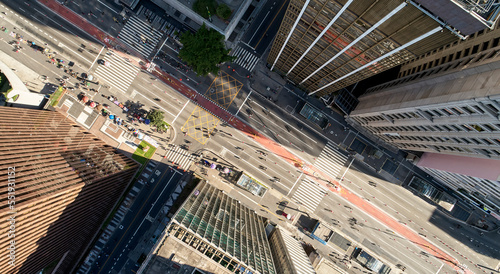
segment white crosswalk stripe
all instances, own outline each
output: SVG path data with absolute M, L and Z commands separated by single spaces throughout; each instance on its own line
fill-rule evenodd
M 255 67 L 257 63 L 259 60 L 259 58 L 250 52 L 243 48 L 239 46 L 229 55 L 235 56 L 238 58 L 232 62 L 239 65 L 247 70 L 251 72 Z
M 347 160 L 347 156 L 346 156 L 340 152 L 334 143 L 328 142 L 314 164 L 315 168 L 316 167 L 334 179 L 338 178 L 340 170 L 345 166 Z
M 189 168 L 195 159 L 196 157 L 191 153 L 183 148 L 180 147 L 176 145 L 169 147 L 165 157 L 166 157 L 168 161 L 172 163 L 173 162 L 176 166 L 180 166 L 180 168 L 185 170 L 189 169 Z
M 320 202 L 325 195 L 325 191 L 313 181 L 307 179 L 303 179 L 299 186 L 293 195 L 293 197 L 296 201 L 300 202 L 302 206 L 306 207 L 308 209 L 312 212 L 314 212 Z
M 162 36 L 162 33 L 155 29 L 145 22 L 141 20 L 136 16 L 131 16 L 123 28 L 119 33 L 118 38 L 126 44 L 140 53 L 146 58 L 151 54 Z
M 103 80 L 108 83 L 111 87 L 115 88 L 124 93 L 127 91 L 134 79 L 138 74 L 140 69 L 132 65 L 126 60 L 122 56 L 116 55 L 110 51 L 105 55 L 104 60 L 109 61 L 110 65 L 109 66 L 99 65 L 98 66 L 94 74 L 98 77 L 98 81 Z

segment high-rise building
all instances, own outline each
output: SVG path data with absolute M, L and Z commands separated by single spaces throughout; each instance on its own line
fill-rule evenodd
M 355 110 L 350 113 L 349 120 L 353 121 L 375 136 L 403 150 L 451 154 L 456 155 L 500 159 L 500 92 L 498 88 L 500 76 L 500 48 L 498 44 L 500 37 L 500 28 L 490 32 L 497 35 L 483 35 L 489 39 L 476 41 L 472 39 L 466 43 L 452 44 L 442 51 L 427 55 L 411 63 L 413 68 L 404 71 L 401 78 L 370 88 L 359 99 L 359 103 Z M 481 51 L 476 50 L 478 46 L 483 47 Z M 496 45 L 491 47 L 486 45 Z
M 225 268 L 216 273 L 234 272 L 239 273 L 264 273 L 272 274 L 276 273 L 271 252 L 265 230 L 266 220 L 251 209 L 243 205 L 237 200 L 230 197 L 214 186 L 202 181 L 196 187 L 172 219 L 157 249 L 152 251 L 151 261 L 145 263 L 143 273 L 153 273 L 165 272 L 172 263 L 166 263 L 166 255 L 178 264 L 186 264 L 208 271 L 215 271 L 209 269 L 217 269 L 208 263 L 203 262 L 199 259 L 200 255 L 209 261 Z M 190 253 L 179 250 L 166 251 L 170 246 L 166 244 L 172 236 L 183 242 L 186 248 L 192 249 Z M 181 261 L 175 261 L 177 257 Z
M 420 168 L 424 170 L 443 183 L 451 189 L 456 190 L 457 194 L 463 197 L 463 199 L 473 204 L 490 213 L 500 221 L 500 160 L 487 159 L 481 158 L 474 158 L 452 155 L 433 153 L 424 153 L 416 164 Z
M 121 154 L 59 113 L 52 111 L 23 109 L 8 107 L 0 107 L 0 190 L 1 194 L 0 199 L 1 232 L 3 236 L 0 240 L 0 268 L 2 273 L 39 273 L 43 270 L 54 270 L 50 273 L 70 273 L 86 250 L 119 198 L 130 182 L 138 167 L 137 163 Z
M 500 90 L 498 89 L 500 76 L 500 28 L 496 27 L 491 30 L 477 32 L 464 41 L 457 41 L 421 56 L 403 65 L 398 79 L 371 88 L 359 99 L 359 103 L 355 110 L 351 112 L 348 121 L 368 132 L 368 136 L 373 136 L 382 141 L 403 150 L 425 153 L 418 165 L 439 179 L 451 188 L 459 191 L 477 204 L 478 198 L 481 203 L 500 212 L 500 196 L 498 170 L 500 159 Z M 472 169 L 473 163 L 484 163 Z
M 464 1 L 436 0 L 343 0 L 337 1 L 315 0 L 291 0 L 267 60 L 271 67 L 287 77 L 291 81 L 308 91 L 310 95 L 314 94 L 322 96 L 336 91 L 388 69 L 399 65 L 449 43 L 486 28 L 491 28 L 497 19 L 500 7 L 491 0 L 479 3 Z
M 316 273 L 305 251 L 299 242 L 293 238 L 291 234 L 279 226 L 277 226 L 271 233 L 269 236 L 269 241 L 276 269 L 278 274 L 297 273 L 308 274 L 312 274 Z

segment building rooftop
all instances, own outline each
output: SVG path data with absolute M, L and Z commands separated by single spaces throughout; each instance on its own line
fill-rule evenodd
M 160 241 L 160 249 L 153 251 L 153 257 L 159 256 L 167 238 L 172 235 L 198 251 L 198 254 L 204 255 L 206 259 L 211 259 L 230 272 L 253 273 L 267 273 L 272 274 L 276 273 L 270 248 L 265 231 L 266 220 L 254 211 L 227 195 L 221 190 L 203 181 L 193 191 L 173 218 L 170 224 L 166 229 L 165 238 Z M 158 265 L 159 259 L 152 259 L 151 263 L 146 265 L 146 269 L 152 269 L 153 265 Z M 200 260 L 201 266 L 206 266 L 205 262 Z M 198 267 L 200 265 L 192 265 Z

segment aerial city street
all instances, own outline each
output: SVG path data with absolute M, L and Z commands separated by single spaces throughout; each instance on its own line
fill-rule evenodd
M 0 2 L 0 151 L 2 231 L 0 273 L 424 273 L 500 273 L 500 52 L 499 1 L 393 0 L 5 0 Z

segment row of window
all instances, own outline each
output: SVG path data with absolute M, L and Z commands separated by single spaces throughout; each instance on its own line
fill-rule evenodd
M 388 126 L 376 127 L 376 129 L 380 131 L 394 132 L 457 132 L 469 132 L 473 133 L 478 132 L 500 132 L 500 124 L 467 124 L 457 124 L 435 125 L 426 125 L 392 126 Z
M 403 77 L 387 83 L 379 85 L 375 87 L 368 89 L 366 93 L 370 93 L 387 88 L 398 85 L 418 79 L 436 74 L 440 72 L 445 72 L 460 67 L 464 67 L 472 63 L 476 63 L 484 60 L 494 58 L 500 55 L 500 49 L 498 50 L 494 50 L 461 60 L 456 60 L 455 62 L 445 65 L 438 67 L 433 68 L 435 69 L 424 71 L 428 68 L 426 66 L 433 67 L 433 61 L 429 62 L 431 63 L 424 64 L 420 73 L 420 65 L 417 70 L 417 73 L 413 75 L 413 71 L 410 73 L 404 73 L 404 75 L 410 74 L 412 76 Z
M 465 50 L 450 54 L 451 55 L 441 57 L 429 62 L 407 70 L 400 73 L 400 77 L 402 77 L 418 72 L 425 70 L 429 68 L 435 67 L 445 63 L 450 62 L 462 58 L 464 58 L 470 55 L 473 55 L 481 51 L 484 51 L 490 48 L 490 41 L 483 42 L 485 43 L 475 45 L 475 46 L 467 48 Z M 491 41 L 491 47 L 495 47 L 499 45 L 500 41 L 500 36 Z
M 448 146 L 432 145 L 417 144 L 411 143 L 407 143 L 402 145 L 404 149 L 411 150 L 415 150 L 419 151 L 426 150 L 434 148 L 440 152 L 449 152 L 458 153 L 475 154 L 473 155 L 481 154 L 489 157 L 500 158 L 500 149 L 480 149 L 478 148 L 472 149 L 465 147 Z M 414 149 L 418 147 L 420 149 Z
M 458 51 L 447 56 L 444 56 L 428 63 L 422 65 L 416 66 L 407 70 L 400 72 L 400 77 L 402 77 L 418 72 L 427 68 L 431 68 L 438 65 L 475 54 L 481 51 L 496 47 L 500 44 L 500 37 L 496 37 L 491 40 L 476 44 L 463 50 L 463 56 L 462 51 Z M 452 43 L 435 50 L 424 55 L 416 58 L 409 62 L 415 62 L 421 59 L 437 53 L 457 45 L 462 41 L 458 40 Z M 482 30 L 472 35 L 467 39 L 461 43 L 466 43 L 472 40 L 476 37 L 480 36 L 486 31 Z M 498 32 L 498 28 L 500 28 L 500 25 L 497 24 L 497 29 L 491 30 L 487 29 L 486 32 L 494 31 Z
M 431 118 L 447 117 L 454 116 L 482 115 L 484 115 L 488 110 L 488 113 L 500 113 L 500 103 L 496 101 L 492 101 L 491 103 L 487 103 L 480 105 L 465 105 L 450 107 L 445 107 L 426 110 L 421 111 Z M 385 114 L 381 115 L 371 116 L 362 117 L 362 120 L 372 122 L 385 121 L 386 117 L 394 121 L 398 120 L 413 119 L 422 119 L 422 117 L 415 112 L 400 112 L 402 113 Z M 500 130 L 500 124 L 492 125 L 485 124 L 481 127 L 477 128 L 478 131 L 496 131 Z M 435 130 L 430 131 L 439 131 L 439 129 Z M 461 131 L 460 128 L 456 130 Z
M 496 146 L 500 146 L 500 139 L 488 138 L 469 138 L 461 137 L 429 136 L 391 136 L 392 139 L 411 141 L 429 142 L 440 143 L 446 143 L 450 144 L 451 143 L 469 145 L 479 145 Z
M 492 195 L 498 199 L 500 199 L 500 193 L 497 188 L 496 183 L 491 181 L 479 178 L 463 175 L 456 173 L 448 172 L 435 169 L 423 168 L 430 173 L 435 177 L 437 177 L 442 181 L 446 183 L 452 187 L 456 189 L 463 188 L 467 189 L 471 193 L 480 191 L 483 193 L 477 193 L 483 196 Z M 483 200 L 480 201 L 487 204 L 498 212 L 498 206 L 490 202 Z M 467 196 L 468 198 L 471 196 Z

